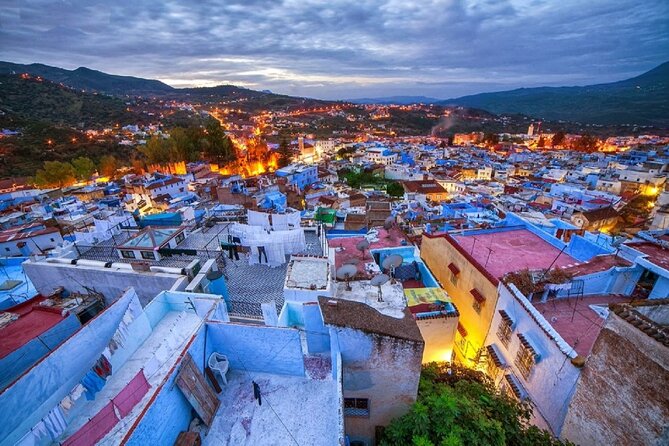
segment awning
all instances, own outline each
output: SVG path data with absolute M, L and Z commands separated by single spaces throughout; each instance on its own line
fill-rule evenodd
M 513 320 L 505 310 L 499 310 L 499 313 L 504 321 L 511 327 L 515 326 L 514 325 L 514 321 Z
M 470 291 L 471 294 L 477 302 L 482 303 L 486 301 L 485 297 L 475 288 L 471 290 Z
M 540 357 L 540 355 L 536 348 L 534 347 L 525 334 L 521 333 L 518 333 L 518 337 L 522 345 L 530 351 L 531 351 L 534 356 L 537 362 Z
M 491 345 L 486 346 L 487 352 L 489 356 L 493 361 L 497 367 L 502 368 L 506 368 L 507 364 L 502 355 L 494 344 L 489 344 Z
M 407 300 L 407 306 L 411 307 L 414 306 L 426 303 L 445 302 L 451 302 L 450 298 L 442 288 L 432 287 L 430 288 L 410 288 L 404 289 L 404 294 Z
M 458 321 L 457 329 L 460 334 L 462 337 L 466 337 L 467 335 L 467 331 Z
M 513 393 L 519 400 L 525 399 L 527 395 L 522 385 L 514 375 L 510 374 L 505 374 L 505 379 Z
M 460 272 L 459 268 L 453 263 L 449 263 L 448 268 L 453 274 L 457 276 Z

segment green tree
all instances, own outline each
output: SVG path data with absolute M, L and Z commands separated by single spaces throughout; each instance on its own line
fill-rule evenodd
M 283 135 L 280 142 L 279 147 L 277 152 L 279 156 L 278 165 L 279 168 L 284 167 L 288 165 L 292 162 L 294 155 L 290 147 L 287 139 L 285 135 Z
M 383 434 L 380 444 L 387 446 L 412 445 L 416 446 L 433 445 L 507 445 L 528 446 L 533 445 L 553 446 L 565 444 L 551 437 L 549 433 L 528 424 L 533 411 L 529 402 L 520 402 L 497 391 L 487 377 L 480 372 L 452 365 L 432 363 L 425 366 L 421 375 L 417 400 L 409 413 L 392 421 Z
M 173 143 L 173 150 L 171 153 L 171 161 L 180 161 L 191 162 L 199 159 L 199 151 L 201 144 L 202 134 L 201 130 L 195 127 L 190 127 L 186 128 L 180 127 L 176 127 L 170 131 L 170 139 Z
M 144 146 L 139 149 L 139 150 L 145 157 L 148 164 L 164 164 L 174 160 L 176 151 L 174 146 L 174 142 L 171 138 L 167 139 L 160 136 L 152 136 Z
M 101 158 L 100 162 L 99 173 L 106 177 L 113 178 L 119 166 L 118 160 L 114 156 L 110 155 L 106 155 Z
M 69 186 L 75 183 L 75 170 L 71 164 L 66 162 L 52 161 L 46 161 L 44 164 L 42 169 L 38 170 L 35 176 L 35 184 L 41 187 L 56 187 L 60 188 Z
M 96 167 L 94 163 L 90 158 L 86 157 L 78 157 L 72 161 L 72 167 L 74 168 L 75 174 L 77 179 L 83 181 L 88 180 L 91 176 L 96 170 Z
M 404 194 L 404 189 L 400 182 L 392 181 L 394 182 L 389 182 L 386 186 L 386 190 L 387 194 L 393 197 L 402 197 Z
M 573 141 L 572 145 L 572 149 L 575 150 L 584 152 L 591 153 L 597 150 L 599 143 L 599 141 L 597 137 L 588 134 L 584 134 L 579 138 Z
M 206 122 L 205 149 L 205 154 L 209 161 L 217 163 L 220 167 L 231 163 L 237 159 L 235 146 L 230 138 L 225 133 L 219 122 L 213 118 L 211 118 Z
M 558 131 L 552 136 L 551 143 L 551 147 L 556 147 L 560 146 L 564 143 L 566 134 L 562 131 Z

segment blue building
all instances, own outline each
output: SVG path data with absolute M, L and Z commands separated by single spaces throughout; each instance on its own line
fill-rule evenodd
M 312 184 L 318 181 L 318 170 L 317 166 L 309 166 L 301 164 L 293 164 L 277 170 L 274 174 L 278 177 L 287 178 L 287 184 L 291 186 L 297 186 L 301 191 L 307 186 Z

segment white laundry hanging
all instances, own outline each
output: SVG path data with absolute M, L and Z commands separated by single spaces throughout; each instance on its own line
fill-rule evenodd
M 247 217 L 248 224 L 251 226 L 257 226 L 261 227 L 265 229 L 270 229 L 269 218 L 269 214 L 250 210 L 248 210 Z

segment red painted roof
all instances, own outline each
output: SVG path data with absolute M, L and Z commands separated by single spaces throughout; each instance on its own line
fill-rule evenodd
M 626 245 L 646 255 L 646 260 L 662 268 L 669 270 L 669 249 L 664 248 L 656 244 L 648 242 L 636 242 L 634 243 L 627 243 Z
M 476 262 L 492 276 L 499 279 L 508 273 L 526 269 L 546 269 L 553 263 L 553 267 L 561 267 L 577 263 L 578 261 L 555 247 L 538 236 L 526 229 L 509 230 L 482 232 L 472 235 L 463 235 L 453 234 L 452 237 L 463 250 L 476 260 Z
M 632 263 L 620 257 L 613 255 L 600 255 L 594 257 L 587 262 L 574 266 L 563 268 L 564 271 L 575 276 L 581 276 L 606 271 L 614 267 L 628 267 L 632 266 Z
M 534 306 L 569 345 L 573 347 L 580 356 L 588 356 L 604 324 L 604 319 L 591 309 L 589 305 L 600 305 L 607 308 L 609 304 L 631 301 L 630 297 L 615 295 L 599 295 L 582 297 L 577 299 L 560 299 L 542 303 L 533 303 Z
M 45 297 L 39 296 L 4 311 L 19 314 L 18 320 L 12 322 L 0 330 L 0 359 L 17 350 L 30 341 L 53 327 L 65 319 L 61 314 L 60 310 L 56 310 L 46 307 L 40 307 L 39 303 L 46 299 Z
M 358 259 L 356 279 L 371 278 L 371 275 L 365 271 L 364 263 L 374 262 L 373 258 L 369 251 L 371 249 L 385 248 L 402 246 L 401 241 L 407 237 L 398 229 L 394 227 L 388 231 L 379 227 L 378 241 L 371 243 L 369 249 L 365 250 L 365 256 L 363 260 L 362 256 L 362 252 L 357 249 L 356 245 L 365 238 L 362 236 L 339 238 L 334 239 L 329 242 L 329 246 L 335 249 L 335 265 L 337 269 L 344 265 L 348 259 Z
M 0 232 L 0 242 L 14 241 L 18 241 L 31 238 L 37 236 L 46 234 L 59 232 L 58 228 L 53 227 L 29 231 L 29 229 L 42 226 L 42 224 L 37 223 L 27 224 L 28 225 L 17 226 Z

